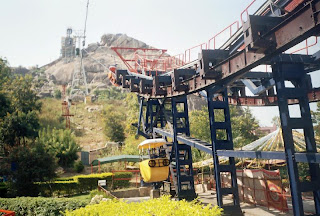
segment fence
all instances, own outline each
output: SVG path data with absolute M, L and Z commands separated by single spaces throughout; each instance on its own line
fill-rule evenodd
M 140 170 L 119 170 L 115 171 L 116 170 L 112 171 L 113 174 L 116 173 L 122 173 L 127 172 L 125 173 L 132 172 L 130 173 L 135 174 L 135 175 L 134 179 L 135 178 L 134 182 L 137 188 L 138 186 L 139 188 L 140 180 Z M 129 180 L 131 183 L 133 178 L 117 178 L 113 177 L 116 175 L 113 175 L 112 179 L 112 181 L 121 180 Z

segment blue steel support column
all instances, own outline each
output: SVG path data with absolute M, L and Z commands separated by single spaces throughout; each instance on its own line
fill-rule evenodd
M 316 153 L 317 151 L 315 142 L 310 110 L 307 94 L 309 86 L 308 85 L 308 76 L 304 72 L 304 64 L 283 64 L 277 63 L 272 66 L 273 74 L 276 84 L 277 95 L 282 129 L 283 139 L 285 147 L 286 158 L 290 183 L 294 215 L 299 216 L 304 214 L 302 198 L 301 192 L 313 191 L 316 214 L 320 216 L 320 172 L 319 165 L 315 163 L 309 163 L 309 169 L 311 178 L 311 182 L 300 182 L 298 169 L 295 153 L 292 130 L 295 129 L 303 129 L 306 143 L 306 153 Z M 291 118 L 289 112 L 288 99 L 298 99 L 301 113 L 301 118 Z M 290 88 L 285 86 L 285 81 L 291 81 L 295 86 Z
M 150 111 L 150 100 L 147 100 L 146 103 L 146 108 L 145 123 L 145 129 L 146 133 L 147 131 L 150 127 L 150 120 L 151 122 L 150 118 L 150 114 L 151 116 Z
M 179 154 L 178 147 L 179 144 L 177 138 L 177 133 L 178 135 L 177 128 L 177 119 L 174 117 L 177 116 L 176 102 L 175 98 L 172 98 L 172 107 L 173 125 L 173 135 L 174 133 L 173 142 L 173 152 L 175 156 L 174 156 L 176 159 L 179 158 Z M 181 175 L 179 166 L 176 160 L 176 170 L 177 179 L 178 185 L 177 183 L 178 188 L 176 188 L 177 192 L 176 190 L 178 197 L 181 192 L 181 185 L 179 182 L 180 175 Z
M 171 99 L 173 123 L 173 134 L 174 132 L 173 141 L 173 148 L 176 165 L 177 186 L 176 191 L 179 199 L 184 199 L 191 200 L 197 197 L 194 188 L 194 180 L 193 173 L 192 158 L 191 147 L 187 145 L 183 144 L 179 144 L 177 139 L 178 133 L 183 134 L 190 137 L 190 133 L 188 113 L 187 96 L 177 98 L 175 97 Z M 177 106 L 179 104 L 183 104 L 183 111 L 181 112 L 178 111 Z M 182 176 L 181 170 L 187 167 L 184 166 L 188 166 L 188 170 L 186 169 Z
M 143 115 L 143 107 L 144 99 L 143 97 L 139 97 L 138 95 L 139 109 L 139 118 L 137 128 L 137 133 L 135 134 L 139 135 L 141 133 L 139 133 L 140 131 L 141 123 Z
M 217 154 L 217 150 L 233 150 L 233 143 L 231 126 L 230 117 L 230 113 L 228 101 L 227 88 L 223 92 L 223 101 L 213 101 L 214 89 L 207 89 L 207 96 L 208 108 L 210 124 L 211 137 L 213 158 L 214 160 L 214 169 L 216 185 L 217 201 L 218 204 L 221 208 L 223 205 L 223 195 L 233 194 L 233 203 L 235 206 L 239 206 L 239 198 L 237 180 L 236 172 L 235 161 L 234 157 L 229 157 L 229 165 L 219 165 L 219 158 Z M 229 172 L 231 176 L 231 188 L 222 188 L 220 172 Z M 214 110 L 222 110 L 224 113 L 224 122 L 220 122 L 216 121 Z M 218 139 L 217 134 L 217 130 L 225 130 L 226 134 L 226 140 L 222 140 Z
M 158 120 L 154 117 L 157 117 L 157 112 L 158 108 L 160 105 L 158 101 L 159 100 L 153 99 L 149 99 L 146 103 L 146 110 L 145 125 L 145 129 L 147 134 L 152 134 L 153 128 L 154 125 L 158 123 L 157 122 Z M 155 105 L 155 110 L 154 108 Z

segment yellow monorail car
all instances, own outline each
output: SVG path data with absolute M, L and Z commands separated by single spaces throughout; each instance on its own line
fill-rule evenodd
M 140 172 L 144 182 L 150 183 L 155 182 L 159 182 L 163 181 L 167 179 L 169 174 L 169 167 L 170 161 L 166 158 L 152 158 L 147 160 L 143 160 L 140 164 Z M 163 139 L 150 139 L 142 142 L 138 147 L 140 151 L 147 150 L 149 151 L 149 155 L 150 153 L 151 152 L 156 153 L 155 149 L 160 148 L 167 142 Z

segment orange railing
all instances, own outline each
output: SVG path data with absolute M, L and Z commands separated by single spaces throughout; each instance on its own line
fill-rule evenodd
M 240 16 L 241 22 L 242 24 L 242 26 L 245 21 L 243 19 L 243 14 L 246 13 L 246 17 L 248 20 L 249 14 L 249 9 L 256 1 L 257 0 L 253 0 L 243 11 Z
M 128 172 L 135 173 L 135 183 L 136 187 L 140 187 L 138 186 L 140 183 L 140 170 L 116 170 L 118 171 L 114 170 L 112 172 L 113 174 L 116 173 L 121 173 Z M 129 181 L 133 179 L 131 178 L 116 178 L 115 179 L 114 174 L 112 178 L 113 181 L 122 180 L 129 180 Z
M 185 59 L 185 63 L 189 63 L 191 60 L 191 51 L 196 50 L 194 49 L 198 49 L 202 50 L 203 48 L 207 49 L 207 43 L 202 43 L 198 45 L 197 45 L 186 50 L 185 51 L 185 56 L 184 54 Z
M 15 212 L 13 211 L 11 211 L 0 209 L 0 213 L 4 213 L 4 215 L 2 216 L 15 216 Z
M 318 43 L 318 39 L 315 35 L 314 37 L 315 39 L 314 43 L 310 44 L 309 45 L 308 40 L 311 38 L 306 39 L 305 42 L 305 46 L 299 49 L 292 52 L 291 54 L 297 53 L 297 52 L 301 51 L 306 50 L 306 54 L 309 55 L 309 48 L 314 46 Z
M 210 45 L 212 40 L 213 40 L 213 49 L 216 49 L 216 38 L 223 33 L 228 30 L 229 30 L 230 34 L 230 38 L 232 35 L 232 28 L 235 24 L 237 28 L 235 29 L 238 30 L 239 28 L 239 23 L 240 22 L 236 21 L 234 22 L 215 35 L 210 39 L 209 38 L 208 45 L 208 49 L 210 49 Z

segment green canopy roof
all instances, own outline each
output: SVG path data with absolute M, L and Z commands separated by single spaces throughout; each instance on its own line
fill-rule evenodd
M 94 160 L 93 160 L 91 164 L 94 166 L 97 166 L 99 163 L 100 160 L 100 164 L 110 163 L 123 161 L 130 162 L 140 162 L 141 158 L 139 155 L 117 155 L 119 156 L 114 156 L 101 158 Z M 148 156 L 143 156 L 143 159 L 148 159 Z

